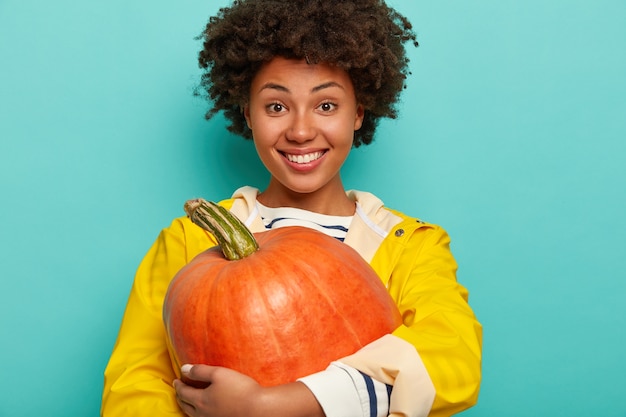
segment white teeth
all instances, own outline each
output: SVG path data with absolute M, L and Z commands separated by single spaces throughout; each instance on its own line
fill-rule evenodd
M 319 151 L 320 152 L 315 152 L 307 154 L 301 155 L 299 155 L 285 154 L 287 158 L 290 162 L 301 164 L 309 163 L 310 162 L 319 159 L 323 154 L 323 152 Z

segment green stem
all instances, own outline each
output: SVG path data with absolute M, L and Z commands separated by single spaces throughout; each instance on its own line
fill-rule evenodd
M 215 236 L 225 256 L 228 260 L 238 260 L 246 257 L 257 251 L 259 248 L 258 244 L 252 233 L 238 218 L 225 208 L 214 203 L 201 199 L 194 199 L 186 202 L 184 206 L 185 211 L 192 222 Z

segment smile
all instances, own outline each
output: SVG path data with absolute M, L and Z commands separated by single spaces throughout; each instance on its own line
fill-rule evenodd
M 306 164 L 316 160 L 320 158 L 324 155 L 324 151 L 319 151 L 306 154 L 300 155 L 288 154 L 284 154 L 287 160 L 293 163 L 302 164 Z

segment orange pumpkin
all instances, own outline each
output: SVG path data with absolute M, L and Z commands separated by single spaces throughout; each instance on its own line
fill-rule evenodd
M 281 228 L 253 235 L 229 212 L 218 205 L 201 200 L 190 200 L 185 207 L 192 221 L 215 234 L 221 245 L 198 255 L 174 277 L 166 295 L 163 314 L 175 368 L 185 363 L 201 363 L 227 367 L 246 374 L 265 386 L 282 384 L 324 369 L 333 361 L 353 353 L 365 345 L 394 330 L 402 322 L 398 310 L 374 270 L 348 245 L 314 230 L 302 227 Z

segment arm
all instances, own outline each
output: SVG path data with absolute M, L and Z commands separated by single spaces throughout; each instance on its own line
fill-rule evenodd
M 103 417 L 127 415 L 152 417 L 157 415 L 162 416 L 184 416 L 177 404 L 174 390 L 171 384 L 175 377 L 167 348 L 165 331 L 162 320 L 162 303 L 170 281 L 179 269 L 199 252 L 215 244 L 208 235 L 182 217 L 175 220 L 169 228 L 163 230 L 139 266 L 126 308 L 117 340 L 105 372 L 104 386 L 101 413 Z
M 185 384 L 179 380 L 173 381 L 180 407 L 188 415 L 192 417 L 215 417 L 226 416 L 233 417 L 237 416 L 246 417 L 323 417 L 324 413 L 312 393 L 304 384 L 297 382 L 270 387 L 263 387 L 249 377 L 230 369 L 204 365 L 183 365 L 181 371 L 184 376 L 196 381 L 202 381 L 209 385 L 205 388 L 195 388 Z
M 353 355 L 340 361 L 363 371 L 381 381 L 394 385 L 390 408 L 391 415 L 422 416 L 448 416 L 476 404 L 480 382 L 481 350 L 481 327 L 467 302 L 468 292 L 455 281 L 456 264 L 449 249 L 449 239 L 445 231 L 435 226 L 424 225 L 400 239 L 394 239 L 373 259 L 372 264 L 381 277 L 391 277 L 387 285 L 402 314 L 404 323 L 394 333 L 375 342 Z M 397 263 L 390 265 L 388 259 L 397 251 L 401 251 Z M 435 390 L 430 392 L 429 385 Z
M 194 417 L 219 417 L 223 416 L 262 417 L 268 416 L 279 417 L 310 417 L 339 416 L 366 417 L 375 416 L 382 417 L 388 415 L 388 387 L 353 368 L 335 361 L 327 370 L 302 378 L 296 382 L 270 387 L 263 387 L 247 376 L 226 368 L 203 365 L 184 365 L 181 370 L 182 376 L 209 385 L 205 388 L 197 388 L 186 384 L 179 380 L 174 381 L 178 401 L 181 408 L 188 415 Z

